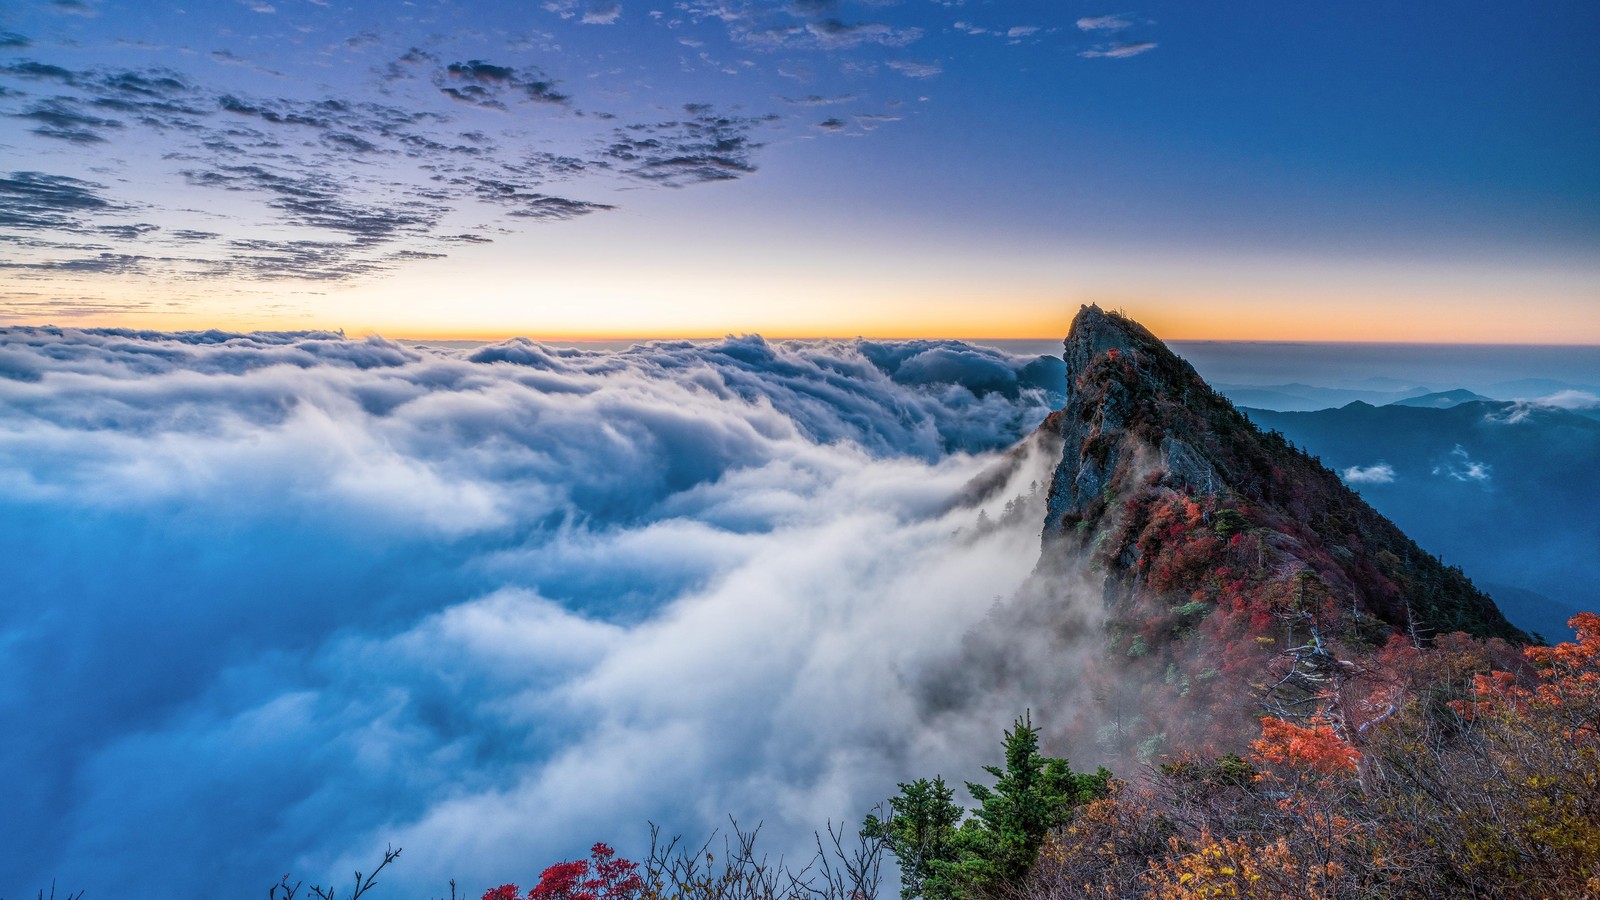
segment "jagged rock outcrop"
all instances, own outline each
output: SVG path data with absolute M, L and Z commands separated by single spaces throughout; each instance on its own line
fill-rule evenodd
M 1517 642 L 1528 640 L 1463 573 L 1422 550 L 1315 459 L 1274 432 L 1262 432 L 1148 330 L 1119 314 L 1086 305 L 1078 314 L 1065 343 L 1068 402 L 1042 426 L 1061 438 L 1061 456 L 1049 483 L 1041 572 L 1088 569 L 1102 583 L 1107 647 L 1093 692 L 1100 700 L 1098 729 L 1111 729 L 1111 743 L 1138 742 L 1145 753 L 1209 746 L 1262 709 L 1321 709 L 1359 719 L 1349 685 L 1366 657 L 1396 638 L 1422 644 L 1451 631 Z
M 1176 493 L 1216 507 L 1202 511 L 1203 524 L 1210 524 L 1211 512 L 1245 506 L 1251 527 L 1285 526 L 1274 545 L 1282 563 L 1297 563 L 1318 573 L 1357 606 L 1397 628 L 1419 628 L 1429 632 L 1463 630 L 1476 635 L 1526 640 L 1462 574 L 1425 552 L 1341 482 L 1337 475 L 1275 433 L 1263 433 L 1149 331 L 1124 316 L 1085 305 L 1075 319 L 1065 343 L 1069 400 L 1051 424 L 1062 440 L 1062 456 L 1050 482 L 1045 530 L 1046 544 L 1065 539 L 1073 531 L 1101 534 L 1104 529 L 1124 525 L 1107 570 L 1126 579 L 1146 552 L 1126 529 L 1140 502 Z
M 1158 399 L 1186 408 L 1219 400 L 1190 365 L 1169 352 L 1155 336 L 1134 321 L 1086 305 L 1075 319 L 1064 345 L 1069 399 L 1055 423 L 1066 449 L 1052 479 L 1046 533 L 1058 533 L 1067 513 L 1088 510 L 1125 465 L 1162 468 L 1168 480 L 1215 489 L 1223 483 L 1215 466 L 1180 436 L 1153 429 L 1130 430 L 1130 424 L 1159 424 Z

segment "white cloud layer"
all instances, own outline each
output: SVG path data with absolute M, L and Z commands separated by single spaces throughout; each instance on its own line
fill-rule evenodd
M 291 869 L 315 882 L 369 864 L 387 842 L 406 848 L 385 890 L 426 897 L 454 876 L 468 891 L 535 875 L 599 839 L 636 851 L 648 819 L 701 834 L 733 813 L 789 848 L 829 819 L 854 821 L 899 780 L 940 771 L 956 779 L 993 755 L 1000 727 L 1027 704 L 1049 721 L 1026 685 L 981 680 L 959 661 L 970 633 L 993 625 L 993 599 L 1011 594 L 1036 564 L 1046 453 L 996 456 L 1045 416 L 1060 389 L 1061 364 L 947 342 L 655 343 L 612 354 L 515 341 L 466 352 L 317 334 L 242 335 L 0 329 L 0 546 L 6 547 L 6 601 L 0 612 L 0 794 L 0 897 L 28 893 L 52 879 L 99 896 L 139 883 L 163 892 L 249 895 Z M 1000 466 L 1007 483 L 984 498 L 954 503 L 972 477 Z
M 1600 406 L 1600 396 L 1588 391 L 1572 389 L 1558 391 L 1534 401 L 1539 405 L 1571 410 L 1594 409 Z

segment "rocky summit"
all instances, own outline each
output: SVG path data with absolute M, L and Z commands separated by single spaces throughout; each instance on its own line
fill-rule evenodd
M 1076 317 L 1065 342 L 1067 401 L 1040 429 L 1061 442 L 1061 455 L 1049 483 L 1040 574 L 1087 571 L 1104 604 L 1105 648 L 1087 676 L 1094 701 L 1082 713 L 1107 752 L 1136 750 L 1146 758 L 1176 749 L 1207 749 L 1234 742 L 1264 712 L 1292 713 L 1316 707 L 1357 727 L 1382 711 L 1363 708 L 1365 661 L 1396 639 L 1421 647 L 1454 632 L 1524 644 L 1528 640 L 1462 572 L 1428 553 L 1350 490 L 1333 471 L 1274 431 L 1263 432 L 1144 327 L 1120 314 L 1085 305 Z

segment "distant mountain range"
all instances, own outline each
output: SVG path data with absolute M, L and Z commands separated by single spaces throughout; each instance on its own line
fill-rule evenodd
M 1389 379 L 1371 378 L 1360 388 L 1315 385 L 1302 383 L 1264 384 L 1217 383 L 1213 387 L 1239 406 L 1281 412 L 1313 411 L 1345 406 L 1356 401 L 1376 406 L 1397 405 L 1443 408 L 1474 401 L 1517 401 L 1564 408 L 1594 417 L 1600 417 L 1600 387 L 1546 379 L 1523 379 L 1497 382 L 1472 390 L 1465 388 L 1438 390 L 1425 386 L 1393 383 Z
M 1486 401 L 1492 399 L 1464 389 L 1445 391 L 1426 394 L 1394 401 L 1387 405 L 1445 409 L 1469 402 Z
M 1571 637 L 1564 623 L 1576 611 L 1600 608 L 1600 425 L 1591 409 L 1571 410 L 1536 404 L 1475 399 L 1467 390 L 1419 396 L 1381 407 L 1362 402 L 1316 411 L 1245 410 L 1261 428 L 1275 430 L 1340 472 L 1346 483 L 1428 549 L 1457 565 L 1491 592 L 1512 621 L 1554 640 Z

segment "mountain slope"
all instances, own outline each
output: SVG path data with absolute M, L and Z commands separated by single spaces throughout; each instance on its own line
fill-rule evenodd
M 1260 427 L 1277 430 L 1345 474 L 1366 500 L 1431 549 L 1464 566 L 1474 578 L 1543 594 L 1555 603 L 1525 603 L 1526 593 L 1491 591 L 1513 621 L 1555 640 L 1571 635 L 1565 625 L 1572 612 L 1600 605 L 1600 510 L 1594 501 L 1600 494 L 1600 423 L 1572 411 L 1523 403 L 1479 401 L 1444 409 L 1357 406 L 1303 413 L 1245 410 Z
M 1065 344 L 1069 401 L 1042 426 L 1062 439 L 1062 454 L 1048 488 L 1042 573 L 1086 565 L 1099 581 L 1106 613 L 1108 651 L 1091 674 L 1098 740 L 1111 753 L 1135 748 L 1143 755 L 1230 743 L 1258 710 L 1320 705 L 1353 720 L 1363 715 L 1339 690 L 1347 672 L 1399 633 L 1418 643 L 1454 630 L 1519 642 L 1527 639 L 1464 575 L 1426 552 L 1342 483 L 1337 475 L 1275 433 L 1263 433 L 1145 328 L 1122 316 L 1088 305 L 1076 316 Z

